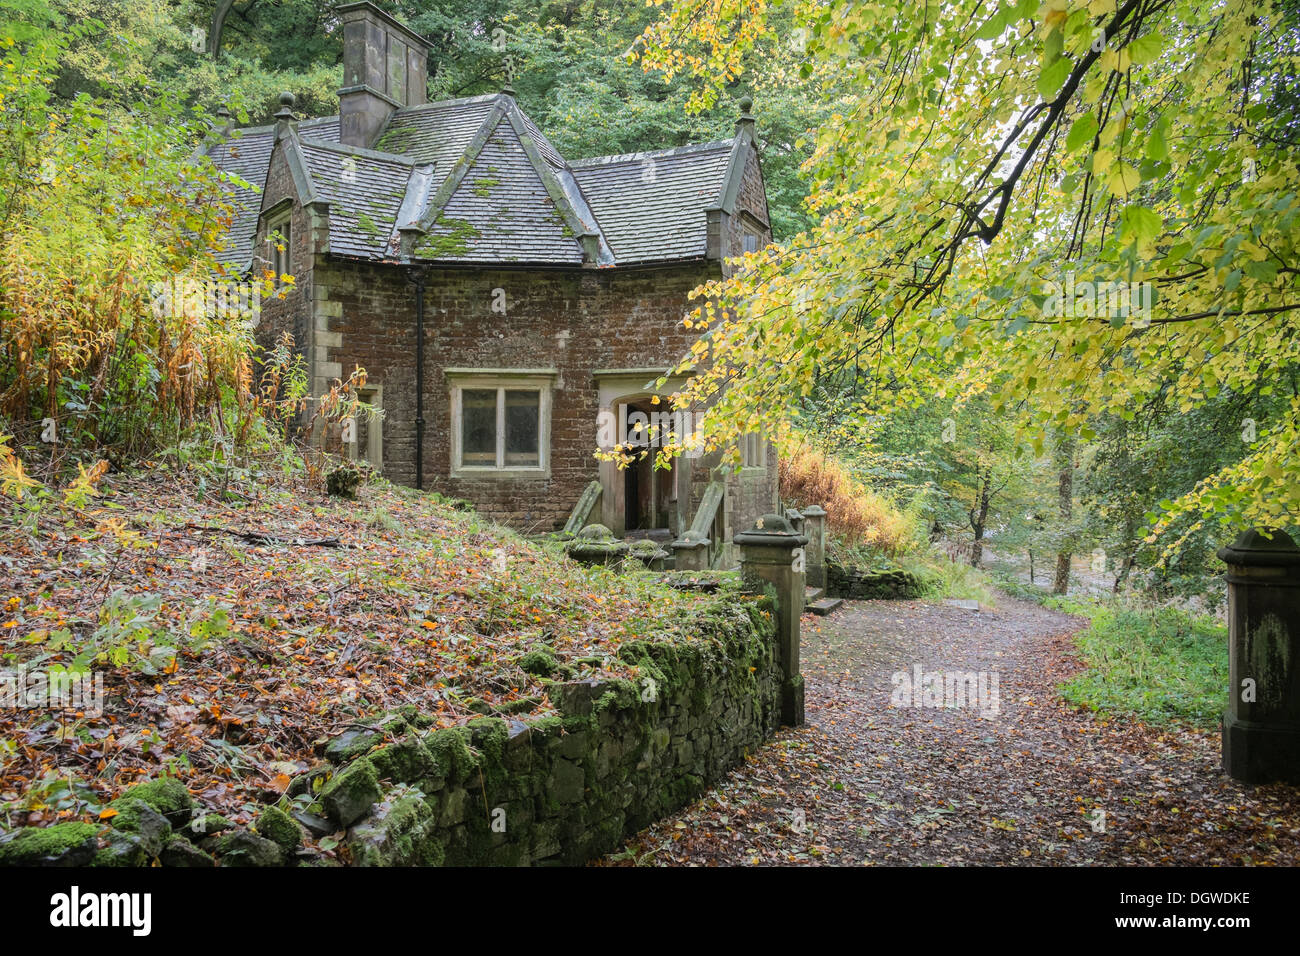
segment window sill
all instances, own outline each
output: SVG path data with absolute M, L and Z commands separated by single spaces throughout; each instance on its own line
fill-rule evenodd
M 487 467 L 462 466 L 451 468 L 450 477 L 454 479 L 461 478 L 538 479 L 545 480 L 550 479 L 550 469 L 538 467 L 507 467 L 503 468 Z

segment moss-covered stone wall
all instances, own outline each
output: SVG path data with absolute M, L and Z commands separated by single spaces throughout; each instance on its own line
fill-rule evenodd
M 619 656 L 640 668 L 638 680 L 556 682 L 549 689 L 559 714 L 530 721 L 485 716 L 456 729 L 422 730 L 416 714 L 402 733 L 388 727 L 388 742 L 355 755 L 338 752 L 338 769 L 320 789 L 322 810 L 338 825 L 348 826 L 346 844 L 353 862 L 360 865 L 480 865 L 577 864 L 616 848 L 625 837 L 688 803 L 774 733 L 779 721 L 780 672 L 770 603 L 766 599 L 722 602 L 703 619 L 703 636 L 690 641 L 639 641 L 622 646 Z
M 635 680 L 549 680 L 546 687 L 557 713 L 525 721 L 505 715 L 481 717 L 461 726 L 434 730 L 432 719 L 409 706 L 377 716 L 334 737 L 324 749 L 325 762 L 293 780 L 278 804 L 264 807 L 250 830 L 204 808 L 179 779 L 160 778 L 134 786 L 113 802 L 97 823 L 71 821 L 0 834 L 0 866 L 278 866 L 349 862 L 359 866 L 577 864 L 614 849 L 624 838 L 691 801 L 774 733 L 779 723 L 781 675 L 771 597 L 743 597 L 729 590 L 702 611 L 692 638 L 638 640 L 621 645 L 617 655 L 635 668 Z M 572 669 L 544 651 L 532 651 L 519 662 L 531 672 L 562 677 Z M 303 846 L 307 831 L 319 838 L 317 845 Z
M 912 599 L 922 597 L 926 590 L 926 583 L 910 571 L 900 568 L 866 568 L 845 565 L 829 559 L 826 566 L 827 576 L 827 590 L 830 597 L 854 599 Z

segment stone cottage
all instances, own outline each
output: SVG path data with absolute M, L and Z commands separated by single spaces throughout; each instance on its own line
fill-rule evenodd
M 344 74 L 339 116 L 299 120 L 286 93 L 274 125 L 231 132 L 209 155 L 259 189 L 234 189 L 237 212 L 224 258 L 237 270 L 293 275 L 286 298 L 265 303 L 258 333 L 266 345 L 287 329 L 307 360 L 314 396 L 359 365 L 369 374 L 364 399 L 383 409 L 382 422 L 352 428 L 346 450 L 397 482 L 469 499 L 484 513 L 529 532 L 601 522 L 616 532 L 711 541 L 708 564 L 727 558 L 718 546 L 778 504 L 775 450 L 757 435 L 745 440 L 740 471 L 719 465 L 719 456 L 679 457 L 670 469 L 651 469 L 650 455 L 623 469 L 592 454 L 620 440 L 649 445 L 639 426 L 682 381 L 653 384 L 688 352 L 695 335 L 682 325 L 691 289 L 727 270 L 726 259 L 763 246 L 772 238 L 754 121 L 746 103 L 731 140 L 643 153 L 567 160 L 515 102 L 512 92 L 427 103 L 427 43 L 370 2 L 337 7 L 344 31 Z

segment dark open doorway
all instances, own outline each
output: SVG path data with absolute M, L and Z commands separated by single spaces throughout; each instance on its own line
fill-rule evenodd
M 652 431 L 652 425 L 659 421 L 656 407 L 647 400 L 627 403 L 624 407 L 626 434 L 625 448 L 637 458 L 624 468 L 625 531 L 639 533 L 651 537 L 667 538 L 677 533 L 676 522 L 676 463 L 664 470 L 654 468 L 656 454 L 666 436 Z

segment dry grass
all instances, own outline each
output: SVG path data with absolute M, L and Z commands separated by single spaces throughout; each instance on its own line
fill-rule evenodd
M 845 468 L 833 459 L 807 446 L 802 446 L 793 453 L 783 456 L 780 463 L 780 492 L 782 499 L 802 505 L 819 504 L 828 512 L 827 522 L 830 532 L 848 546 L 866 546 L 893 558 L 914 549 L 916 542 L 916 524 L 914 518 L 897 507 L 889 498 L 866 487 L 852 477 Z

